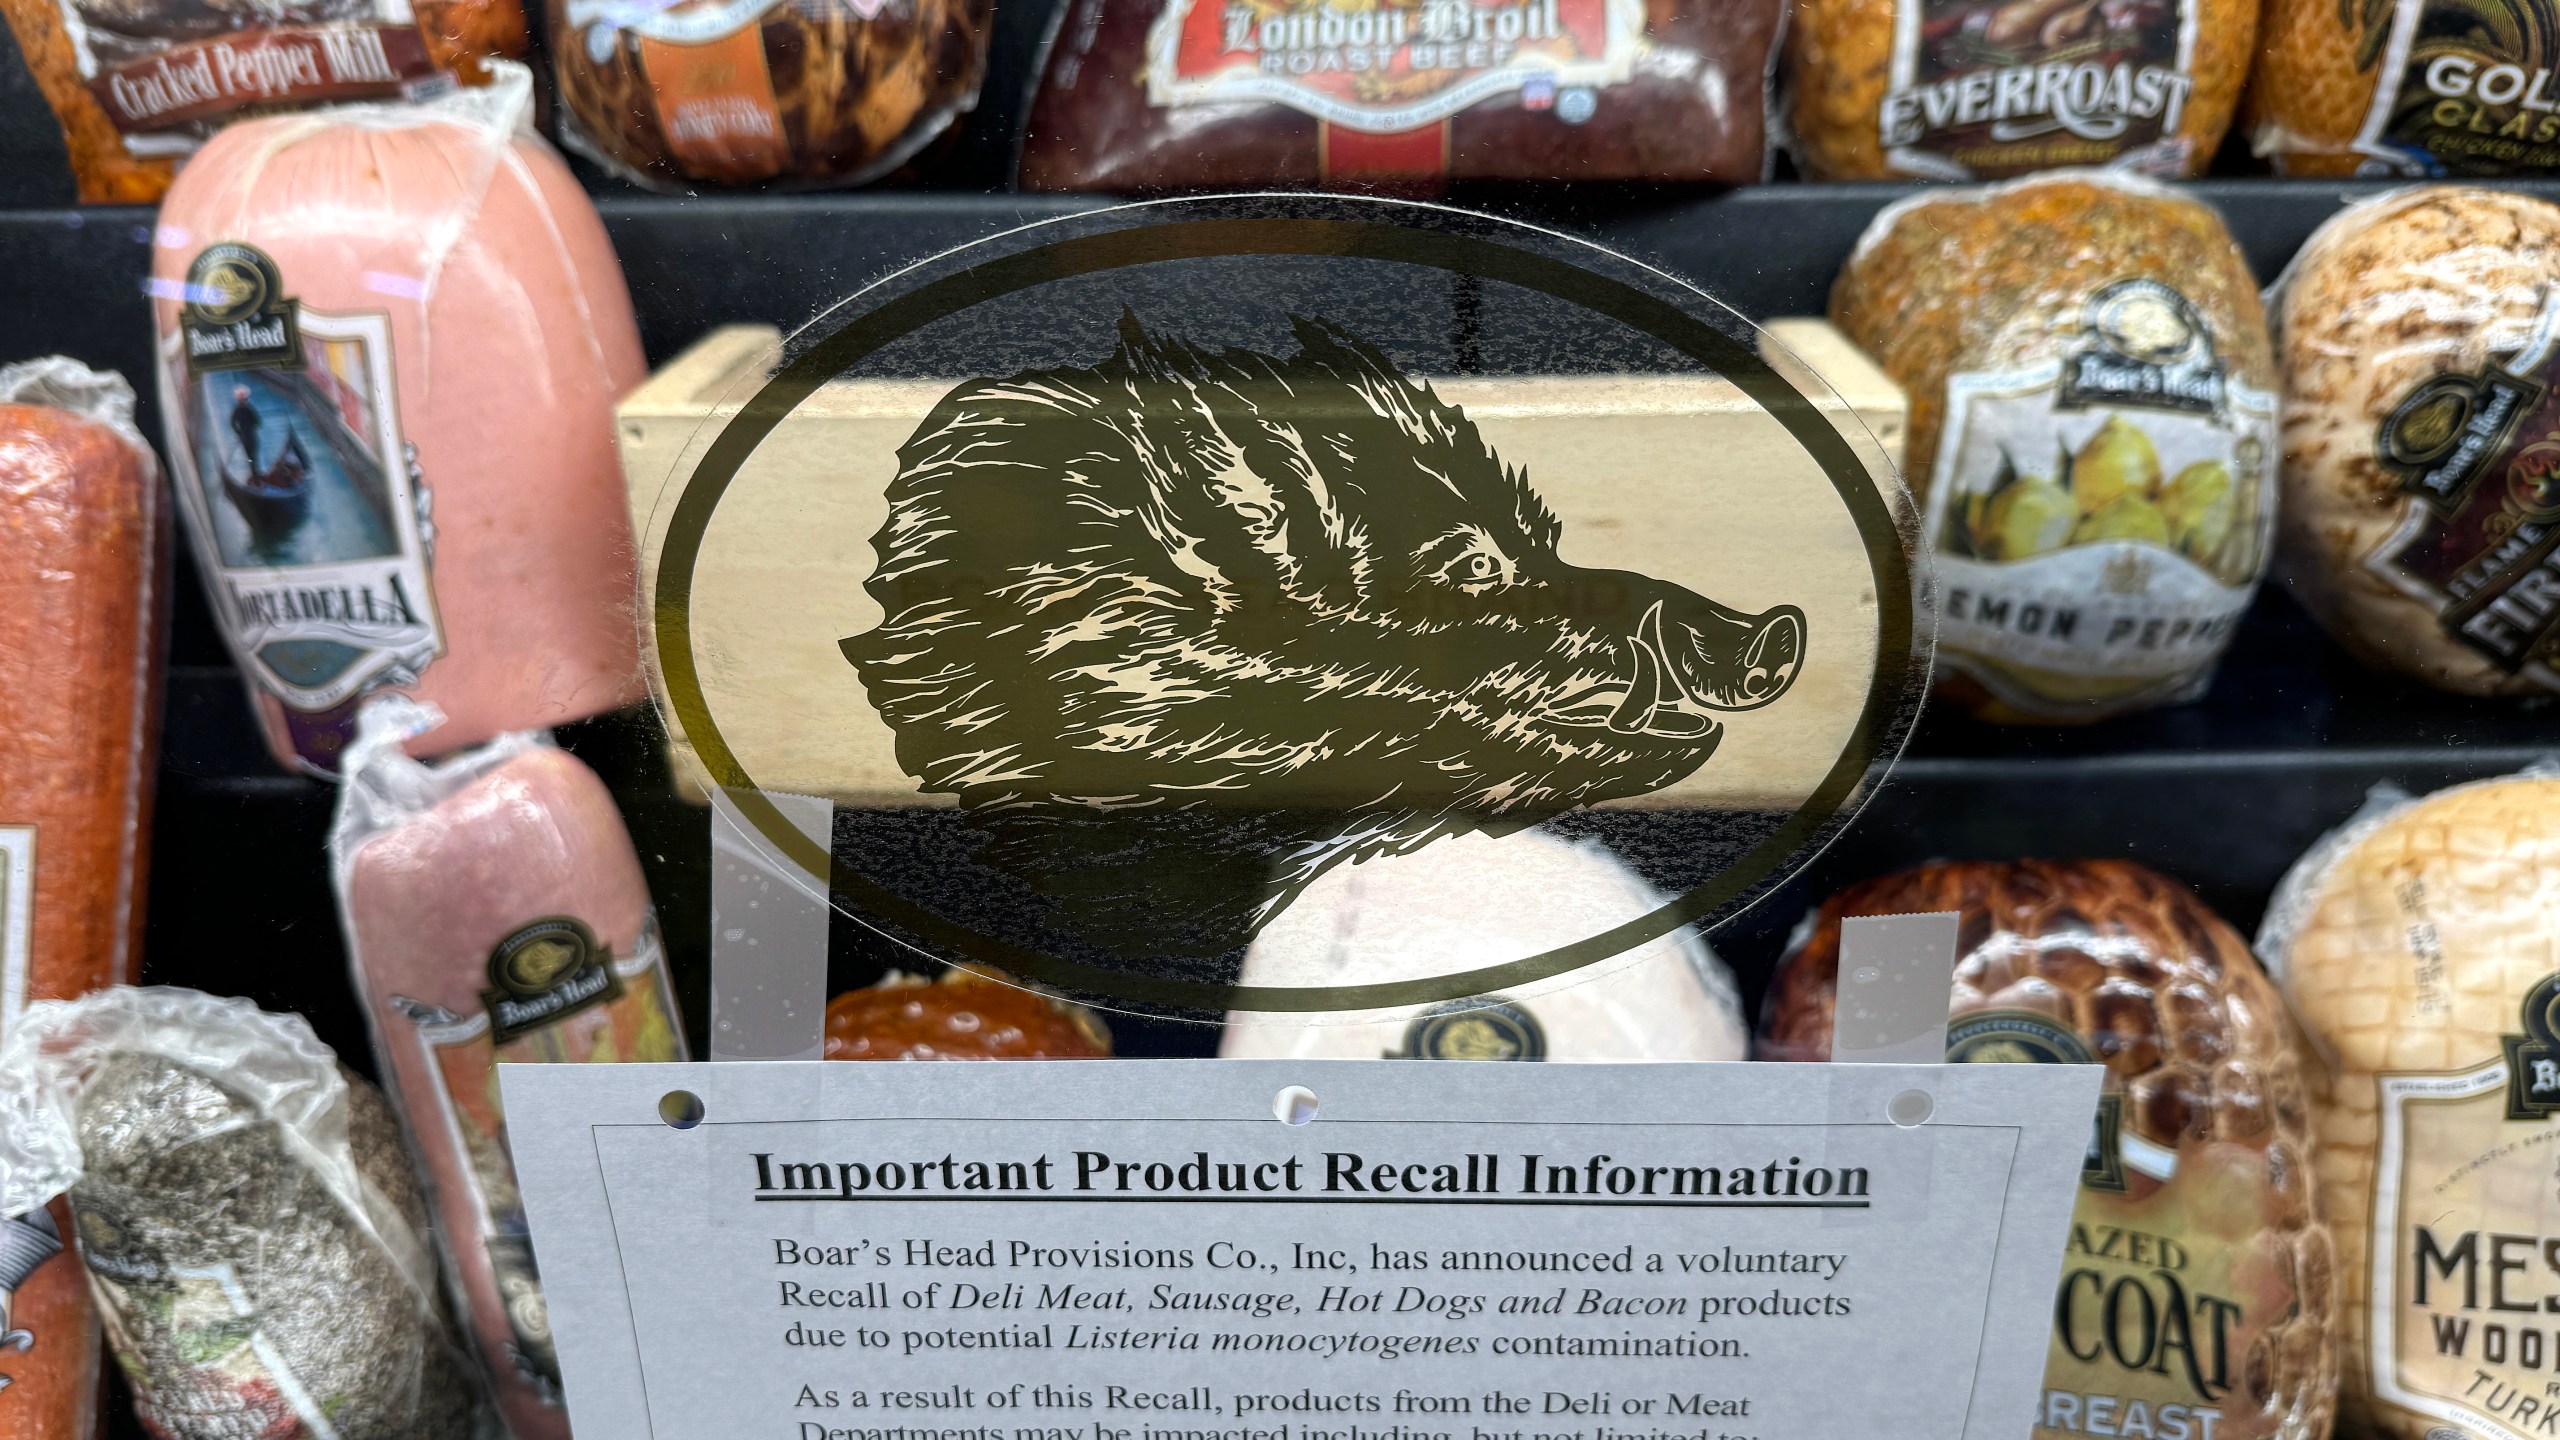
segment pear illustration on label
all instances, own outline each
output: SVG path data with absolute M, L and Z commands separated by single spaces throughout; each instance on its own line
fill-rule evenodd
M 1560 558 L 1561 527 L 1519 468 L 1506 466 L 1469 420 L 1343 325 L 1297 317 L 1293 356 L 1198 347 L 1123 318 L 1117 349 L 1090 368 L 1036 371 L 963 385 L 946 396 L 903 451 L 869 589 L 887 618 L 843 647 L 925 791 L 952 795 L 993 841 L 980 857 L 1053 896 L 1074 928 L 1131 953 L 1221 953 L 1330 867 L 1478 828 L 1500 834 L 1575 808 L 1656 790 L 1705 765 L 1719 744 L 1722 713 L 1768 706 L 1786 694 L 1807 654 L 1806 617 L 1790 604 L 1749 613 L 1643 574 L 1580 568 Z M 1115 871 L 1147 884 L 1095 886 Z
M 722 409 L 692 469 L 670 468 L 643 557 L 672 734 L 771 849 L 889 942 L 1097 1000 L 1179 1011 L 1407 1008 L 1504 993 L 1533 1008 L 1542 983 L 1724 916 L 1778 882 L 1854 812 L 1898 747 L 1926 673 L 1927 624 L 1910 565 L 1919 519 L 1846 408 L 1811 401 L 1738 318 L 1683 284 L 1576 240 L 1446 208 L 1326 196 L 1155 201 L 1023 228 L 915 266 L 846 301 Z M 1483 899 L 1537 918 L 1451 956 L 1407 955 L 1369 978 L 1243 983 L 1247 948 L 1323 878 L 1386 873 L 1440 844 L 1536 830 L 1632 856 L 1641 907 L 1524 893 Z M 1541 1056 L 1535 1025 L 1495 1034 L 1479 1002 L 1425 1041 L 1467 1054 Z M 787 822 L 762 787 L 837 800 L 832 844 Z M 707 347 L 682 373 L 756 376 L 754 354 L 714 360 Z

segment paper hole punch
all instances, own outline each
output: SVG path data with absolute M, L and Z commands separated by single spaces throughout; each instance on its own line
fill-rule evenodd
M 1295 1126 L 1312 1122 L 1318 1114 L 1319 1101 L 1314 1092 L 1302 1086 L 1293 1085 L 1281 1089 L 1275 1097 L 1273 1109 L 1275 1117 L 1283 1124 Z
M 692 1091 L 674 1090 L 666 1093 L 659 1101 L 658 1110 L 662 1120 L 666 1125 L 678 1130 L 688 1130 L 702 1123 L 706 1112 L 702 1101 Z

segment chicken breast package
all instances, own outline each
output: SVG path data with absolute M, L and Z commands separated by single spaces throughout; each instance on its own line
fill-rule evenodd
M 142 918 L 170 550 L 156 465 L 133 421 L 134 395 L 121 377 L 54 357 L 0 368 L 0 647 L 0 1035 L 5 1035 L 30 1002 L 70 997 L 132 977 Z M 71 1440 L 94 1432 L 99 1352 L 97 1323 L 77 1261 L 63 1253 L 69 1213 L 61 1204 L 18 1212 L 0 1209 L 0 1440 Z
M 2274 537 L 2276 372 L 2255 279 L 2217 212 L 2171 188 L 2110 172 L 2039 176 L 1994 187 L 1926 192 L 1888 207 L 1873 220 L 1834 286 L 1830 316 L 1909 396 L 1908 467 L 1923 504 L 1923 542 L 1939 577 L 1938 650 L 1942 691 L 1996 722 L 2082 722 L 2200 696 L 2258 587 Z
M 2108 1434 L 2170 1440 L 2327 1440 L 2336 1411 L 2339 1357 L 2335 1255 L 2313 1188 L 2326 1158 L 2315 1147 L 2291 1022 L 2243 940 L 2184 885 L 2128 861 L 1938 863 L 1854 885 L 1826 901 L 1791 943 L 1763 1007 L 1760 1059 L 1828 1060 L 1843 918 L 1952 911 L 1961 918 L 1946 1058 L 1951 1062 L 2101 1064 L 2107 1070 L 2054 1305 L 2048 1360 L 2033 1430 L 2036 1440 Z
M 2447 1435 L 2531 1436 L 2549 1429 L 2551 1369 L 2560 1350 L 2560 1194 L 2553 1185 L 2553 1116 L 2560 1113 L 2560 771 L 2550 768 L 2459 786 L 2417 800 L 2387 792 L 2303 857 L 2278 888 L 2257 943 L 2312 1042 L 2309 1091 L 2321 1145 L 2320 1192 L 2337 1237 L 2345 1314 L 2345 1433 L 2420 1440 Z
M 1997 179 L 2061 167 L 2111 165 L 2162 177 L 2200 176 L 2216 154 L 2239 101 L 2259 21 L 2256 0 L 1797 0 L 1786 44 L 1793 143 L 1807 173 L 1818 180 Z
M 263 1013 L 249 1002 L 178 989 L 113 987 L 75 1000 L 37 1003 L 0 1047 L 0 1210 L 22 1212 L 65 1195 L 81 1260 L 144 1429 L 163 1440 L 498 1440 L 498 1430 L 439 1302 L 423 1204 L 402 1155 L 396 1123 L 376 1092 L 344 1069 L 299 1016 Z
M 460 1311 L 515 1440 L 561 1440 L 569 1433 L 550 1332 L 508 1144 L 496 1066 L 502 1063 L 596 1063 L 687 1059 L 652 907 L 637 857 L 609 793 L 590 769 L 537 734 L 514 733 L 432 765 L 408 757 L 402 741 L 435 723 L 427 707 L 393 695 L 368 704 L 349 761 L 330 845 L 347 944 L 377 1053 L 423 1170 Z
M 2554 113 L 2553 67 L 2560 64 L 2560 7 L 2551 0 L 2268 0 L 2244 121 L 2254 151 L 2284 176 L 2530 176 L 2560 170 L 2560 116 Z
M 566 144 L 633 182 L 665 191 L 700 185 L 797 189 L 862 183 L 901 166 L 975 106 L 985 70 L 992 0 L 571 0 L 549 0 L 549 24 Z
M 1785 11 L 1782 0 L 1411 0 L 1344 6 L 1325 0 L 1263 0 L 1212 6 L 1204 0 L 1070 0 L 1055 23 L 1023 140 L 1020 177 L 1024 189 L 1137 191 L 1284 184 L 1430 188 L 1445 180 L 1759 182 L 1768 172 L 1767 93 Z
M 2547 461 L 2560 428 L 2560 206 L 2524 195 L 2478 187 L 2432 186 L 2393 192 L 2343 210 L 2313 234 L 2274 291 L 2284 369 L 2282 572 L 2296 596 L 2342 645 L 2371 665 L 2473 696 L 2560 693 L 2560 476 Z
M 497 83 L 419 107 L 360 107 L 247 122 L 223 131 L 188 167 L 159 213 L 153 264 L 167 454 L 209 600 L 280 763 L 315 774 L 333 774 L 364 695 L 392 687 L 434 704 L 448 719 L 423 750 L 455 750 L 505 732 L 580 719 L 636 700 L 642 692 L 632 541 L 611 406 L 645 374 L 629 298 L 602 223 L 558 156 L 529 132 L 530 74 L 504 65 Z
M 178 167 L 220 124 L 244 116 L 371 98 L 420 96 L 455 84 L 486 84 L 491 59 L 522 59 L 530 45 L 523 0 L 0 0 L 0 12 L 37 87 L 55 114 L 81 203 L 147 203 L 161 197 Z
M 1238 983 L 1303 989 L 1394 984 L 1438 979 L 1527 959 L 1648 916 L 1670 901 L 1599 841 L 1566 839 L 1532 828 L 1500 837 L 1480 832 L 1440 838 L 1410 853 L 1383 855 L 1329 869 L 1254 934 Z M 1603 962 L 1512 991 L 1388 1009 L 1280 1016 L 1242 1012 L 1229 1014 L 1219 1053 L 1228 1058 L 1412 1058 L 1529 1061 L 1739 1061 L 1749 1054 L 1749 1033 L 1731 975 L 1693 929 L 1683 926 Z M 1488 894 L 1510 898 L 1488 907 Z

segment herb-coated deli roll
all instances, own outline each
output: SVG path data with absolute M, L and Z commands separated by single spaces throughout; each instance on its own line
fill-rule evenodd
M 1831 318 L 1909 394 L 1908 471 L 1921 496 L 1924 543 L 1940 579 L 1938 633 L 1943 691 L 1990 719 L 2015 722 L 2081 722 L 2200 695 L 2257 589 L 2273 536 L 2275 371 L 2255 279 L 2215 210 L 2174 190 L 2118 176 L 2082 173 L 1923 194 L 1888 208 L 1871 224 L 1834 287 Z

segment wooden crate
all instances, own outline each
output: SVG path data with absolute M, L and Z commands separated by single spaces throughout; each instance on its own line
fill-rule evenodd
M 1753 610 L 1784 601 L 1806 607 L 1816 637 L 1792 719 L 1731 726 L 1717 758 L 1689 781 L 1624 804 L 1661 807 L 1790 807 L 1835 758 L 1873 662 L 1872 626 L 1863 653 L 1826 638 L 1853 634 L 1875 605 L 1864 556 L 1841 518 L 1811 554 L 1780 549 L 1792 506 L 1840 508 L 1804 451 L 1731 384 L 1680 376 L 1432 377 L 1432 387 L 1476 422 L 1508 463 L 1522 464 L 1565 525 L 1567 559 L 1682 580 L 1726 603 Z M 697 665 L 721 732 L 760 786 L 867 808 L 951 803 L 918 793 L 835 641 L 876 624 L 880 612 L 863 591 L 898 449 L 954 380 L 870 380 L 827 384 L 768 437 L 734 479 L 701 550 L 693 593 Z M 780 358 L 780 332 L 767 326 L 717 328 L 635 390 L 618 408 L 620 442 L 646 594 L 651 596 L 674 502 L 713 437 L 755 392 Z M 1832 415 L 1853 414 L 1874 445 L 1849 428 L 1880 487 L 1897 488 L 1905 415 L 1903 395 L 1867 358 L 1821 320 L 1783 319 L 1769 323 L 1771 359 Z M 680 792 L 704 799 L 706 773 L 670 714 L 668 761 Z M 1682 484 L 1704 456 L 1729 483 Z M 1708 564 L 1686 535 L 1730 537 Z M 1811 605 L 1799 594 L 1809 575 L 1830 577 Z M 1710 527 L 1684 509 L 1721 505 Z

